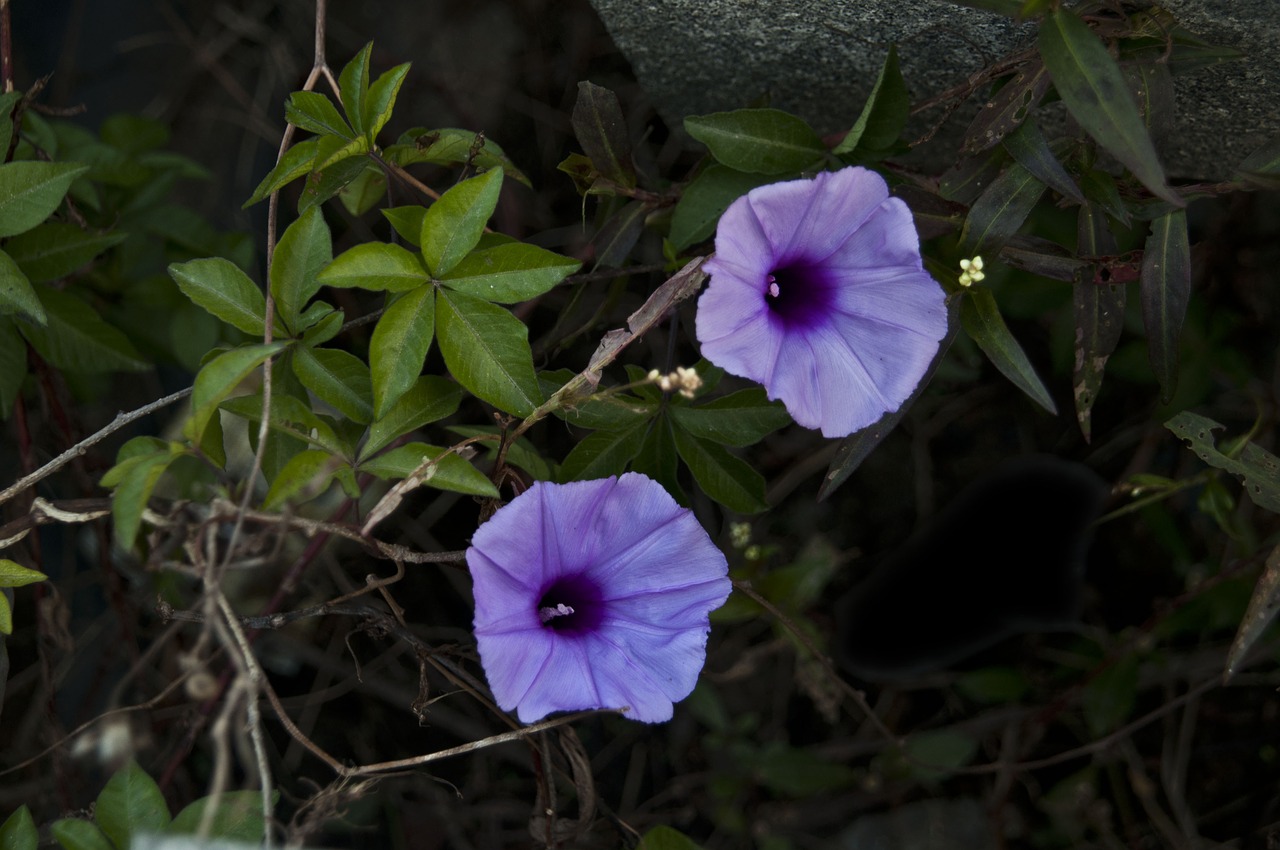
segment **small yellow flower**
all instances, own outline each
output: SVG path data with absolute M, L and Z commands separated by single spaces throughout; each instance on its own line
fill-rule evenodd
M 979 282 L 985 278 L 983 271 L 983 261 L 981 257 L 976 255 L 971 259 L 964 259 L 960 260 L 960 265 L 962 272 L 959 277 L 959 282 L 963 287 L 968 287 L 974 283 Z

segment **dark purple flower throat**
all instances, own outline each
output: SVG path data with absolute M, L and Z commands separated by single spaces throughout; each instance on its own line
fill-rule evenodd
M 545 589 L 537 603 L 539 618 L 545 627 L 566 635 L 576 635 L 588 633 L 597 629 L 603 620 L 604 606 L 601 590 L 597 584 L 585 575 L 579 574 L 559 577 Z
M 826 269 L 802 260 L 797 260 L 773 270 L 766 276 L 766 303 L 770 311 L 789 326 L 811 326 L 828 314 L 834 294 L 835 283 Z

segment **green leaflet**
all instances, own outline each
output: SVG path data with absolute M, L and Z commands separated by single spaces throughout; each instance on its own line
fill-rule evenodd
M 706 144 L 717 161 L 738 171 L 779 175 L 799 171 L 816 164 L 825 155 L 826 150 L 816 132 L 800 118 L 776 109 L 742 109 L 684 118 L 684 126 L 689 135 Z

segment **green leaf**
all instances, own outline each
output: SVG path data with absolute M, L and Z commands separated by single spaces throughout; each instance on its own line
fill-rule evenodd
M 1096 169 L 1089 169 L 1079 177 L 1080 185 L 1088 201 L 1097 205 L 1111 217 L 1125 226 L 1129 225 L 1131 214 L 1120 195 L 1115 179 L 1109 173 Z
M 440 458 L 431 477 L 424 482 L 427 486 L 487 498 L 499 498 L 499 493 L 491 481 L 468 461 L 455 453 L 446 453 L 446 449 L 421 443 L 410 443 L 391 450 L 361 463 L 360 470 L 388 480 L 408 478 L 425 460 Z
M 261 792 L 254 790 L 224 792 L 210 822 L 210 838 L 249 842 L 257 845 L 264 837 L 264 823 Z M 205 810 L 213 803 L 210 796 L 195 801 L 182 809 L 174 819 L 167 830 L 169 834 L 196 835 L 202 823 Z
M 1264 570 L 1255 587 L 1228 654 L 1225 673 L 1227 677 L 1233 676 L 1247 655 L 1280 611 L 1280 546 L 1276 546 L 1268 555 Z
M 413 289 L 428 281 L 430 277 L 419 256 L 396 244 L 370 242 L 357 245 L 339 255 L 319 274 L 318 279 L 321 284 L 340 288 L 355 287 L 375 291 L 388 291 L 395 292 Z
M 272 393 L 270 427 L 278 433 L 324 449 L 332 454 L 343 454 L 346 449 L 343 441 L 334 430 L 327 419 L 314 413 L 305 401 L 288 393 L 277 392 Z M 222 409 L 256 424 L 262 420 L 262 394 L 250 394 L 229 399 L 220 404 Z M 278 372 L 273 374 L 281 382 L 290 379 L 297 384 L 297 392 L 306 393 L 290 370 L 284 377 Z
M 60 162 L 17 161 L 0 165 L 0 237 L 12 236 L 30 230 L 41 223 L 58 208 L 74 180 L 89 169 L 88 165 Z
M 221 256 L 171 264 L 167 270 L 180 289 L 190 300 L 216 317 L 251 336 L 262 337 L 264 332 L 265 299 L 259 287 L 235 264 Z
M 5 249 L 32 283 L 50 282 L 70 275 L 84 267 L 105 250 L 125 240 L 129 234 L 116 232 L 98 234 L 86 231 L 74 224 L 59 222 L 47 222 L 27 232 L 14 237 L 5 245 Z
M 587 81 L 579 81 L 578 94 L 572 114 L 571 122 L 575 136 L 598 173 L 603 177 L 622 187 L 631 188 L 637 184 L 627 127 L 616 93 Z
M 975 288 L 966 291 L 961 306 L 961 322 L 966 332 L 983 351 L 998 370 L 1034 401 L 1052 414 L 1056 415 L 1056 407 L 1050 395 L 1027 358 L 1025 353 L 1004 322 L 991 291 L 984 288 Z
M 1050 188 L 1080 204 L 1086 203 L 1083 193 L 1055 156 L 1048 143 L 1033 121 L 1027 121 L 1005 139 L 1004 146 L 1021 166 Z
M 418 247 L 421 234 L 423 219 L 427 209 L 418 205 L 382 208 L 381 213 L 391 224 L 393 228 L 400 237 L 413 246 Z
M 41 325 L 47 325 L 47 316 L 39 298 L 27 277 L 7 252 L 0 250 L 0 314 L 18 313 L 28 317 Z
M 269 275 L 270 288 L 276 307 L 276 311 L 286 328 L 295 334 L 301 330 L 299 318 L 304 307 L 320 288 L 321 283 L 318 277 L 321 271 L 333 261 L 331 235 L 319 208 L 311 208 L 286 229 L 275 250 Z
M 304 184 L 299 198 L 298 209 L 300 214 L 332 198 L 367 170 L 368 160 L 364 155 L 368 144 L 362 135 L 356 140 L 344 144 L 336 137 L 326 137 L 320 140 L 314 169 Z M 321 165 L 328 142 L 343 145 L 339 151 L 325 161 L 329 164 Z
M 388 160 L 402 166 L 423 162 L 442 165 L 459 164 L 487 171 L 500 167 L 507 176 L 529 187 L 530 181 L 505 154 L 499 145 L 485 138 L 484 134 L 457 128 L 431 129 L 418 127 L 402 133 L 396 144 L 388 147 L 383 154 Z
M 436 278 L 446 274 L 476 246 L 497 203 L 502 184 L 503 172 L 500 167 L 456 184 L 431 205 L 424 216 L 419 242 L 427 267 Z
M 1240 478 L 1245 490 L 1256 505 L 1280 514 L 1280 458 L 1248 440 L 1226 453 L 1216 447 L 1213 431 L 1225 427 L 1216 421 L 1189 411 L 1183 411 L 1165 422 L 1165 426 L 1179 438 L 1187 441 L 1192 449 L 1201 460 L 1213 467 L 1224 470 Z
M 906 123 L 910 106 L 908 93 L 899 68 L 896 46 L 891 44 L 885 62 L 859 117 L 851 129 L 833 151 L 837 155 L 880 152 L 890 149 L 897 141 Z
M 1091 412 L 1102 383 L 1106 363 L 1119 341 L 1123 327 L 1127 291 L 1125 286 L 1101 284 L 1095 280 L 1096 268 L 1091 264 L 1077 270 L 1073 287 L 1073 308 L 1075 327 L 1075 354 L 1073 366 L 1073 392 L 1077 418 L 1086 441 L 1091 439 Z M 1105 215 L 1096 204 L 1086 203 L 1080 207 L 1078 214 L 1078 248 L 1080 253 L 1091 256 L 1115 253 L 1115 242 L 1107 226 Z
M 708 167 L 684 189 L 672 215 L 669 238 L 677 251 L 682 251 L 692 245 L 706 240 L 714 233 L 720 217 L 731 203 L 754 188 L 769 181 L 769 177 L 735 170 L 723 165 L 713 163 Z
M 434 333 L 435 303 L 435 286 L 428 284 L 404 294 L 388 306 L 375 326 L 370 343 L 369 352 L 375 418 L 383 418 L 394 404 L 415 382 L 421 373 Z
M 352 127 L 357 134 L 366 134 L 365 114 L 370 75 L 370 56 L 373 42 L 368 42 L 341 71 L 339 79 L 339 90 L 343 108 Z
M 346 464 L 343 459 L 323 450 L 304 450 L 293 456 L 273 479 L 263 504 L 263 510 L 277 510 L 287 503 L 307 501 L 320 495 L 329 487 L 339 468 Z
M 1022 699 L 1031 688 L 1026 676 L 1021 670 L 1014 667 L 985 667 L 980 669 L 961 674 L 955 681 L 956 690 L 969 699 L 982 704 L 991 705 L 1015 703 Z
M 1083 715 L 1091 736 L 1099 738 L 1117 729 L 1131 715 L 1136 702 L 1138 675 L 1138 662 L 1134 656 L 1127 656 L 1104 668 L 1085 685 L 1082 700 Z
M 360 135 L 352 130 L 329 98 L 317 92 L 299 91 L 291 94 L 286 103 L 285 115 L 288 122 L 304 130 L 320 135 L 331 135 L 346 140 L 351 140 Z
M 909 759 L 910 772 L 917 778 L 927 782 L 935 782 L 948 776 L 971 761 L 978 751 L 978 740 L 972 735 L 957 729 L 937 729 L 911 735 L 906 741 L 904 752 Z
M 668 826 L 660 825 L 648 830 L 635 850 L 702 850 L 701 846 L 690 839 L 682 833 Z
M 996 145 L 1021 124 L 1043 97 L 1051 83 L 1047 70 L 1040 58 L 1034 57 L 1019 65 L 1010 79 L 985 102 L 966 130 L 962 150 L 967 155 L 977 154 Z
M 765 498 L 765 479 L 744 461 L 731 454 L 718 444 L 698 438 L 678 427 L 673 430 L 677 450 L 701 489 L 714 500 L 734 511 L 746 514 L 757 513 L 769 508 Z
M 529 473 L 534 480 L 544 481 L 555 480 L 552 466 L 539 453 L 529 440 L 522 437 L 508 444 L 505 459 L 506 464 L 517 467 Z M 491 436 L 495 439 L 475 442 L 471 445 L 484 451 L 487 458 L 496 458 L 498 451 L 498 438 L 504 430 L 498 426 L 481 426 L 477 427 L 449 426 L 447 430 L 464 438 L 479 436 Z
M 364 104 L 364 124 L 367 137 L 371 144 L 375 142 L 377 135 L 391 118 L 397 96 L 410 68 L 409 62 L 394 67 L 380 75 L 369 88 L 369 92 Z
M 13 561 L 6 559 L 0 559 L 0 587 L 19 587 L 47 580 L 47 576 L 41 572 L 20 565 Z
M 168 826 L 171 819 L 164 797 L 155 781 L 132 760 L 112 776 L 97 799 L 94 814 L 95 820 L 110 840 L 119 848 L 128 848 L 135 834 L 160 832 Z
M 438 376 L 420 376 L 412 386 L 392 405 L 388 411 L 370 426 L 368 438 L 361 450 L 360 458 L 368 458 L 398 438 L 423 426 L 451 415 L 457 410 L 463 391 L 458 384 Z
M 27 344 L 12 321 L 4 317 L 0 317 L 0 418 L 8 418 L 27 374 Z
M 526 326 L 505 309 L 463 293 L 441 290 L 438 297 L 437 316 L 437 334 L 446 365 L 457 380 L 479 398 L 506 412 L 522 417 L 530 415 L 543 400 L 533 367 Z
M 652 207 L 646 202 L 639 200 L 631 200 L 611 214 L 597 232 L 592 242 L 596 257 L 596 268 L 620 268 L 626 265 L 631 253 L 643 232 L 646 221 L 652 211 Z
M 309 347 L 316 347 L 334 338 L 342 329 L 344 322 L 344 313 L 336 311 L 329 305 L 319 302 L 314 304 L 299 317 L 298 321 L 299 327 L 307 329 L 303 332 L 302 341 Z
M 27 806 L 22 805 L 8 817 L 0 827 L 0 850 L 37 850 L 39 836 Z
M 117 850 L 97 826 L 86 820 L 68 818 L 56 821 L 50 827 L 51 834 L 64 850 Z
M 42 357 L 59 369 L 91 373 L 145 370 L 151 368 L 120 330 L 106 323 L 94 309 L 74 295 L 49 287 L 40 287 L 37 293 L 47 318 L 45 327 L 20 324 L 22 333 Z
M 1143 322 L 1148 336 L 1148 351 L 1152 367 L 1161 388 L 1162 403 L 1171 401 L 1177 382 L 1178 344 L 1189 300 L 1191 281 L 1191 260 L 1186 215 L 1185 211 L 1179 210 L 1164 215 L 1153 221 L 1144 248 L 1140 282 Z
M 449 288 L 479 298 L 500 303 L 515 303 L 531 299 L 547 292 L 581 267 L 581 262 L 538 247 L 518 242 L 513 242 L 475 250 L 466 256 L 439 280 Z
M 308 139 L 291 146 L 253 192 L 242 208 L 246 208 L 265 199 L 271 194 L 296 179 L 310 173 L 318 151 L 319 139 Z
M 673 429 L 669 415 L 659 415 L 654 420 L 646 435 L 642 447 L 631 463 L 632 470 L 646 475 L 661 484 L 676 501 L 685 506 L 689 504 L 688 497 L 679 481 L 679 456 L 674 442 Z
M 596 431 L 579 441 L 560 465 L 559 480 L 563 482 L 595 479 L 622 474 L 625 470 L 628 462 L 640 452 L 644 444 L 648 422 L 643 420 L 626 429 L 607 431 Z
M 262 344 L 250 345 L 230 350 L 220 354 L 205 364 L 195 378 L 192 395 L 192 414 L 184 429 L 185 434 L 195 443 L 200 444 L 211 420 L 217 416 L 218 407 L 244 379 L 254 371 L 267 359 L 285 348 L 286 343 L 276 342 L 266 345 Z
M 960 235 L 964 253 L 969 256 L 981 254 L 996 255 L 999 250 L 1019 229 L 1043 194 L 1044 184 L 1020 164 L 1014 161 L 988 187 L 971 206 Z
M 125 551 L 132 551 L 150 497 L 161 476 L 182 453 L 167 450 L 135 459 L 125 469 L 112 494 L 112 518 L 116 544 Z
M 753 388 L 733 393 L 698 406 L 674 405 L 668 410 L 671 416 L 684 430 L 697 437 L 732 446 L 746 446 L 756 443 L 768 434 L 790 423 L 791 419 L 780 402 L 768 400 L 764 388 Z
M 763 747 L 752 755 L 748 762 L 759 782 L 775 793 L 789 797 L 804 799 L 826 792 L 830 792 L 853 785 L 858 775 L 850 766 L 825 760 L 806 750 L 794 748 L 778 740 Z
M 363 170 L 338 192 L 338 199 L 353 217 L 360 217 L 379 204 L 386 194 L 387 186 L 386 174 L 379 165 L 370 160 L 366 162 Z
M 771 174 L 797 172 L 814 165 L 822 159 L 826 151 L 816 132 L 802 119 L 780 110 L 767 109 L 743 109 L 684 118 L 684 126 L 689 135 L 706 144 L 717 161 L 738 171 Z
M 367 424 L 373 419 L 372 386 L 369 368 L 357 357 L 347 352 L 335 349 L 300 347 L 294 351 L 293 371 L 304 386 L 353 422 Z
M 1039 30 L 1038 47 L 1057 91 L 1073 117 L 1094 139 L 1132 172 L 1154 195 L 1179 207 L 1185 204 L 1168 185 L 1153 144 L 1138 109 L 1129 92 L 1120 68 L 1097 35 L 1074 13 L 1064 8 L 1059 8 L 1046 16 Z

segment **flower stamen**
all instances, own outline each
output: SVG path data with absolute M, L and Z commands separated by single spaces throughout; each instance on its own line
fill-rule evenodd
M 771 274 L 766 277 L 769 283 L 768 290 L 769 295 L 775 298 L 780 297 L 780 288 L 776 280 L 775 275 Z
M 575 613 L 575 609 L 563 603 L 560 603 L 553 607 L 543 607 L 539 609 L 539 617 L 542 623 L 547 623 L 557 617 L 561 617 L 571 615 Z

